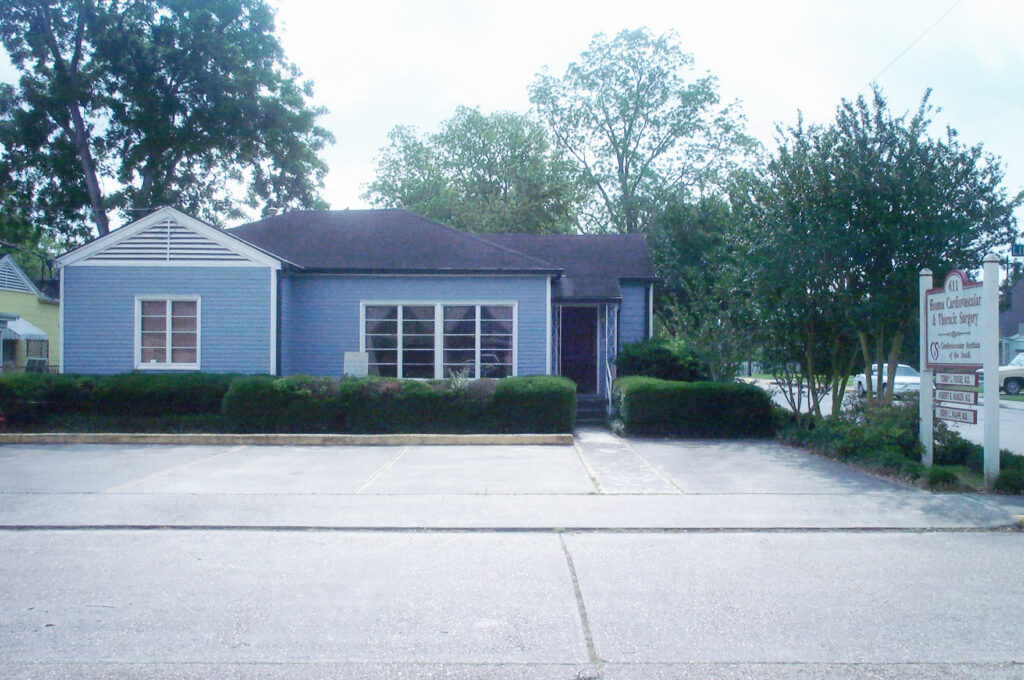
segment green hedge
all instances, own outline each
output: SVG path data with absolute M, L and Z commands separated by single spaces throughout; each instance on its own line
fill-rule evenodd
M 235 376 L 198 373 L 182 373 L 154 374 L 134 373 L 100 376 L 25 373 L 0 376 L 0 409 L 10 424 L 30 423 L 47 416 L 69 413 L 107 414 L 117 416 L 164 416 L 170 414 L 208 414 L 220 412 L 222 400 Z
M 0 409 L 12 426 L 60 427 L 73 415 L 74 422 L 93 423 L 96 429 L 107 429 L 107 424 L 120 423 L 131 430 L 133 417 L 138 420 L 134 428 L 151 431 L 157 419 L 172 429 L 176 417 L 185 428 L 192 421 L 206 430 L 219 426 L 235 432 L 377 433 L 533 433 L 572 432 L 576 406 L 575 384 L 562 377 L 540 376 L 471 381 L 419 381 L 370 378 L 362 379 L 217 375 L 198 373 L 166 374 L 132 373 L 107 376 L 86 376 L 31 374 L 0 376 Z
M 668 381 L 645 377 L 632 376 L 617 379 L 614 387 L 615 403 L 623 428 L 626 433 L 694 437 L 770 437 L 774 430 L 774 418 L 770 399 L 766 392 L 758 387 L 741 383 L 683 382 Z
M 643 376 L 672 381 L 696 381 L 705 380 L 706 376 L 695 356 L 685 346 L 678 343 L 659 340 L 650 340 L 624 344 L 615 359 L 617 375 L 621 377 L 630 376 Z
M 447 381 L 430 382 L 383 379 L 335 379 L 300 376 L 278 379 L 262 376 L 236 379 L 225 397 L 223 412 L 235 430 L 249 432 L 424 433 L 472 433 L 476 432 L 529 433 L 572 432 L 575 416 L 575 385 L 568 379 L 544 376 L 472 381 L 464 384 Z

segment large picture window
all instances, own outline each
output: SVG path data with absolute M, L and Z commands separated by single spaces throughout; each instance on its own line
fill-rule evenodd
M 462 374 L 472 378 L 489 377 L 497 378 L 514 375 L 515 331 L 516 317 L 514 304 L 382 304 L 370 303 L 364 305 L 363 347 L 368 356 L 368 371 L 370 375 L 392 377 L 430 379 Z
M 171 298 L 137 298 L 136 303 L 136 369 L 199 369 L 200 301 L 198 297 L 175 297 Z

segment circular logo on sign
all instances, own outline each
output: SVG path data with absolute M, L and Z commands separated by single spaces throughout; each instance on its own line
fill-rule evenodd
M 931 342 L 929 349 L 929 355 L 933 361 L 938 359 L 939 355 L 939 342 Z

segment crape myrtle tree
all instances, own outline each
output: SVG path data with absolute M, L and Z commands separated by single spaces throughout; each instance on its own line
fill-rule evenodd
M 984 252 L 1010 242 L 1017 231 L 1014 210 L 1024 202 L 1024 193 L 1007 196 L 1000 160 L 977 146 L 965 146 L 950 127 L 940 137 L 930 134 L 935 111 L 926 92 L 914 114 L 893 115 L 881 90 L 875 86 L 870 96 L 842 102 L 829 126 L 805 126 L 801 123 L 780 132 L 779 147 L 763 171 L 748 185 L 746 204 L 751 220 L 757 296 L 761 326 L 774 335 L 772 329 L 800 327 L 804 378 L 814 387 L 813 375 L 822 371 L 822 361 L 830 368 L 821 375 L 833 384 L 833 397 L 839 396 L 858 353 L 865 366 L 868 382 L 881 389 L 883 377 L 870 375 L 872 364 L 886 364 L 892 376 L 905 339 L 917 321 L 919 269 L 927 266 L 940 275 L 952 268 L 979 264 Z M 891 380 L 879 397 L 890 401 L 893 387 Z
M 560 78 L 544 72 L 537 75 L 530 89 L 530 99 L 557 142 L 577 164 L 590 193 L 581 224 L 584 231 L 631 233 L 644 231 L 668 199 L 690 199 L 721 187 L 728 173 L 752 154 L 757 144 L 744 133 L 745 121 L 736 103 L 721 106 L 716 79 L 711 75 L 694 76 L 693 57 L 681 50 L 675 32 L 655 36 L 645 28 L 623 31 L 611 38 L 598 33 L 577 62 L 572 62 Z
M 733 380 L 742 361 L 749 358 L 752 350 L 752 312 L 744 238 L 734 213 L 725 197 L 710 195 L 691 202 L 672 201 L 653 220 L 647 232 L 647 240 L 659 282 L 656 288 L 655 312 L 665 330 L 674 337 L 684 339 L 686 345 L 715 381 L 728 382 Z
M 262 0 L 80 0 L 68 3 L 49 0 L 0 0 L 0 41 L 20 74 L 18 85 L 0 94 L 0 159 L 7 163 L 8 179 L 24 198 L 18 208 L 22 218 L 54 228 L 68 243 L 108 232 L 112 210 L 131 220 L 159 205 L 173 205 L 213 223 L 242 216 L 245 206 L 261 211 L 325 206 L 317 195 L 327 168 L 318 154 L 333 138 L 317 123 L 324 110 L 311 106 L 311 86 L 287 59 L 275 34 L 274 11 Z
M 571 233 L 576 230 L 583 194 L 575 168 L 552 144 L 546 129 L 528 116 L 509 112 L 485 114 L 474 108 L 459 107 L 453 116 L 442 123 L 436 133 L 424 134 L 409 126 L 398 126 L 389 131 L 388 142 L 377 159 L 376 175 L 363 196 L 371 205 L 388 208 L 404 208 L 467 231 L 480 232 Z

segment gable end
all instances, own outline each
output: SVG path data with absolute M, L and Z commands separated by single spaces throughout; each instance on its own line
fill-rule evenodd
M 182 226 L 171 219 L 166 219 L 94 255 L 90 259 L 95 262 L 106 264 L 128 260 L 134 263 L 153 263 L 157 262 L 178 263 L 188 261 L 201 261 L 213 264 L 220 263 L 239 263 L 246 262 L 247 258 L 210 239 Z

